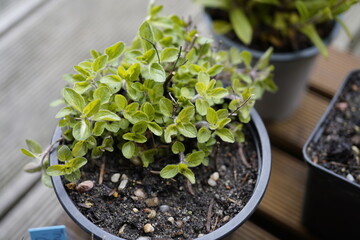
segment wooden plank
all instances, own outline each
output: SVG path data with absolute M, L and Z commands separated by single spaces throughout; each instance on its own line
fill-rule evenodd
M 311 92 L 307 92 L 305 96 L 302 104 L 298 110 L 288 119 L 284 121 L 280 122 L 270 123 L 266 125 L 272 144 L 273 144 L 280 148 L 292 153 L 301 158 L 301 149 L 304 144 L 316 125 L 326 108 L 328 104 L 328 100 L 326 98 L 322 97 L 317 94 Z
M 272 155 L 273 163 L 270 181 L 264 197 L 255 215 L 256 218 L 260 217 L 266 219 L 266 225 L 274 231 L 281 231 L 279 234 L 286 236 L 291 236 L 291 239 L 311 239 L 314 237 L 301 225 L 301 218 L 303 202 L 303 198 L 307 173 L 307 169 L 305 163 L 273 147 Z
M 329 97 L 334 95 L 338 88 L 345 78 L 351 71 L 356 69 L 360 69 L 360 58 L 351 55 L 350 53 L 342 52 L 330 48 L 330 55 L 328 59 L 324 58 L 323 56 L 319 56 L 316 62 L 315 68 L 310 78 L 310 84 L 311 88 L 316 90 L 324 94 Z

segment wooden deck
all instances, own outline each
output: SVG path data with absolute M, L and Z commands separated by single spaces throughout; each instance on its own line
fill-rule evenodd
M 23 173 L 21 168 L 28 160 L 18 151 L 24 144 L 26 138 L 36 139 L 45 146 L 49 141 L 57 121 L 53 117 L 58 109 L 50 108 L 47 104 L 60 96 L 59 91 L 65 83 L 61 77 L 64 73 L 71 72 L 72 66 L 88 56 L 90 49 L 102 49 L 119 40 L 130 42 L 146 12 L 147 4 L 139 5 L 139 1 L 129 1 L 109 0 L 105 1 L 87 0 L 59 0 L 47 1 L 33 0 L 26 12 L 26 21 L 20 19 L 8 23 L 6 31 L 0 33 L 0 160 L 1 167 L 0 180 L 0 240 L 28 239 L 27 228 L 61 224 L 67 225 L 69 240 L 79 240 L 90 239 L 65 214 L 52 191 L 44 187 L 38 182 L 40 176 Z M 327 106 L 330 99 L 349 71 L 360 68 L 360 59 L 349 54 L 332 49 L 329 60 L 319 57 L 314 71 L 310 79 L 310 87 L 300 108 L 291 118 L 283 122 L 267 125 L 272 144 L 273 154 L 273 167 L 269 187 L 260 206 L 251 219 L 234 234 L 230 239 L 317 239 L 301 225 L 301 213 L 307 169 L 301 155 L 301 148 Z M 175 1 L 157 1 L 164 4 L 166 12 L 174 12 L 184 15 L 192 16 L 194 22 L 198 22 L 199 29 L 204 29 L 199 8 L 191 4 L 191 0 Z

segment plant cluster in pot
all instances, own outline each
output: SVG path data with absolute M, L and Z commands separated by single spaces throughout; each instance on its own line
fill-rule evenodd
M 220 239 L 233 231 L 246 221 L 259 203 L 265 191 L 269 179 L 271 163 L 270 143 L 264 125 L 256 112 L 252 110 L 259 89 L 264 87 L 264 80 L 271 77 L 272 66 L 268 66 L 269 54 L 265 55 L 255 66 L 251 66 L 251 53 L 234 49 L 227 51 L 216 51 L 211 39 L 200 36 L 192 25 L 175 15 L 161 16 L 162 6 L 150 5 L 148 18 L 141 25 L 137 36 L 129 47 L 120 41 L 102 52 L 91 50 L 91 57 L 75 66 L 75 74 L 65 75 L 69 85 L 62 90 L 62 103 L 66 105 L 56 115 L 60 120 L 51 144 L 44 152 L 34 140 L 27 140 L 28 149 L 22 149 L 23 153 L 35 159 L 25 167 L 28 172 L 41 171 L 43 182 L 49 186 L 53 185 L 60 202 L 69 215 L 84 229 L 97 238 L 108 239 L 142 239 L 159 238 L 188 239 Z M 232 87 L 224 87 L 221 79 L 231 79 Z
M 339 24 L 350 34 L 345 25 L 338 16 L 360 1 L 356 0 L 316 0 L 312 1 L 302 0 L 291 1 L 271 0 L 260 1 L 256 0 L 194 0 L 204 6 L 207 20 L 212 25 L 212 29 L 217 39 L 222 41 L 225 47 L 237 47 L 251 52 L 255 59 L 259 59 L 265 50 L 270 47 L 274 47 L 274 53 L 271 58 L 271 62 L 275 67 L 274 80 L 278 88 L 276 94 L 270 93 L 265 93 L 263 99 L 257 102 L 255 107 L 264 120 L 271 121 L 277 121 L 286 119 L 295 111 L 300 104 L 307 86 L 309 75 L 319 52 L 325 56 L 329 56 L 326 46 L 334 38 L 339 28 Z M 272 86 L 270 90 L 276 91 L 276 87 Z
M 360 101 L 360 70 L 352 72 L 347 78 L 332 100 L 323 116 L 309 138 L 303 149 L 304 157 L 309 166 L 308 178 L 303 211 L 303 223 L 312 231 L 322 237 L 329 239 L 360 239 L 360 232 L 358 226 L 358 219 L 360 211 Z

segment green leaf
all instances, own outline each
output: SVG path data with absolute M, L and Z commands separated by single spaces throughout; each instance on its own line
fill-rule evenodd
M 219 120 L 223 119 L 228 117 L 229 113 L 227 109 L 220 109 L 216 111 L 217 116 Z
M 163 67 L 160 64 L 156 63 L 152 63 L 149 68 L 150 78 L 156 82 L 165 82 L 166 78 L 165 71 Z
M 218 64 L 217 64 L 213 66 L 206 72 L 211 76 L 214 76 L 222 72 L 224 68 L 222 65 Z
M 184 144 L 178 141 L 175 141 L 171 148 L 173 153 L 176 154 L 181 153 L 179 152 L 183 152 L 185 151 L 185 147 Z
M 90 76 L 90 73 L 86 70 L 83 68 L 79 66 L 74 66 L 74 70 L 78 72 L 82 75 L 86 77 Z
M 155 122 L 148 122 L 148 127 L 151 132 L 157 136 L 161 136 L 163 132 L 162 128 Z
M 207 110 L 209 106 L 210 106 L 208 102 L 202 99 L 196 99 L 195 105 L 196 107 L 197 112 L 202 116 L 205 116 L 207 114 Z
M 137 111 L 131 116 L 131 120 L 130 122 L 134 124 L 137 122 L 142 121 L 148 121 L 149 119 L 147 115 L 143 112 L 139 111 Z
M 96 72 L 98 72 L 104 69 L 106 66 L 108 60 L 108 56 L 106 55 L 102 55 L 104 56 L 100 56 L 97 58 L 95 60 L 92 64 L 92 70 Z
M 210 81 L 210 77 L 208 73 L 206 72 L 200 71 L 198 74 L 197 81 L 200 83 L 204 83 L 204 85 L 208 85 Z
M 326 57 L 328 57 L 329 56 L 327 48 L 323 41 L 319 35 L 314 25 L 310 24 L 308 24 L 300 29 L 300 31 L 306 35 L 319 50 L 322 55 Z
M 30 151 L 26 149 L 22 148 L 21 151 L 23 154 L 32 158 L 37 158 L 36 154 L 35 154 Z
M 59 161 L 67 161 L 71 159 L 72 159 L 72 155 L 71 151 L 68 146 L 64 145 L 57 151 Z
M 154 161 L 154 155 L 156 154 L 157 150 L 155 149 L 152 149 L 148 150 L 141 152 L 140 156 L 143 163 L 143 167 L 148 167 L 150 163 L 153 163 Z
M 154 38 L 152 30 L 150 24 L 146 21 L 144 21 L 140 27 L 139 31 L 139 35 L 141 39 L 142 49 L 143 47 L 144 51 L 147 51 L 153 48 L 153 47 L 149 42 L 155 43 L 154 42 Z
M 102 77 L 100 80 L 100 82 L 108 86 L 112 93 L 117 93 L 121 88 L 121 78 L 117 75 L 109 75 Z
M 80 180 L 81 176 L 81 174 L 80 170 L 76 170 L 72 172 L 73 173 L 67 174 L 65 175 L 65 179 L 70 182 L 75 183 L 79 180 Z
M 50 176 L 45 172 L 47 171 L 42 171 L 41 180 L 41 181 L 46 187 L 53 188 L 52 182 Z
M 99 110 L 99 112 L 95 114 L 92 118 L 95 121 L 120 121 L 121 119 L 118 115 L 108 110 L 102 109 L 103 110 Z
M 32 161 L 32 162 L 27 163 L 23 168 L 23 172 L 24 171 L 28 173 L 32 173 L 39 172 L 42 170 L 42 167 L 39 161 L 37 162 Z
M 97 88 L 95 91 L 93 95 L 94 99 L 100 99 L 101 103 L 102 104 L 103 104 L 107 103 L 110 99 L 111 95 L 111 91 L 108 87 L 104 86 L 100 86 L 102 87 Z
M 217 123 L 218 119 L 216 112 L 213 108 L 209 107 L 207 111 L 206 118 L 209 123 L 215 125 Z
M 134 64 L 130 66 L 128 70 L 127 69 L 128 80 L 133 81 L 137 80 L 139 78 L 140 72 L 140 64 L 138 63 L 134 63 Z
M 212 21 L 212 26 L 216 34 L 224 35 L 231 31 L 233 28 L 231 24 L 227 21 L 221 20 L 216 20 Z
M 64 175 L 66 174 L 65 169 L 66 167 L 63 165 L 52 165 L 47 168 L 46 173 L 51 176 L 59 176 Z
M 249 69 L 251 68 L 252 55 L 251 54 L 249 51 L 242 51 L 240 54 L 246 67 Z
M 179 170 L 178 165 L 168 165 L 164 167 L 160 172 L 160 176 L 163 178 L 167 179 L 175 177 L 179 172 Z
M 211 135 L 211 131 L 209 130 L 205 127 L 201 127 L 198 132 L 197 135 L 197 139 L 199 143 L 204 143 L 208 141 L 210 139 Z
M 66 108 L 62 108 L 56 115 L 55 118 L 62 118 L 69 115 L 74 113 L 74 110 L 70 107 L 64 107 Z
M 76 82 L 74 85 L 74 89 L 77 93 L 82 94 L 89 90 L 92 86 L 90 82 L 91 81 L 85 81 L 81 82 Z
M 179 172 L 183 175 L 193 184 L 195 184 L 195 176 L 193 172 L 188 168 L 188 166 L 182 163 L 180 163 L 179 166 Z
M 188 166 L 191 167 L 195 167 L 201 164 L 205 156 L 205 153 L 202 151 L 196 151 L 186 156 L 185 161 L 186 161 Z
M 229 10 L 230 8 L 230 7 L 229 1 L 219 0 L 195 0 L 195 2 L 203 6 L 211 8 L 217 8 L 225 10 Z
M 181 122 L 177 124 L 177 127 L 180 133 L 184 136 L 190 138 L 196 138 L 197 134 L 197 131 L 195 126 L 191 123 L 183 123 Z
M 79 169 L 87 163 L 87 159 L 83 157 L 77 157 L 75 158 L 74 158 L 68 161 L 68 163 L 74 171 L 75 170 Z
M 144 102 L 141 107 L 140 110 L 146 114 L 148 116 L 149 120 L 150 121 L 154 119 L 155 110 L 151 103 L 147 102 Z
M 115 102 L 119 110 L 121 111 L 125 109 L 127 105 L 127 100 L 123 95 L 119 94 L 115 95 Z
M 201 82 L 197 82 L 195 86 L 195 88 L 198 94 L 203 97 L 206 97 L 206 93 L 207 87 L 205 83 Z
M 140 134 L 132 133 L 127 133 L 123 135 L 122 134 L 122 138 L 126 140 L 133 141 L 139 143 L 145 143 L 147 140 L 148 139 L 144 136 Z
M 209 90 L 209 94 L 208 92 L 209 96 L 213 97 L 214 98 L 223 98 L 229 94 L 227 90 L 224 88 L 218 87 L 220 88 L 215 88 L 210 91 Z
M 178 48 L 170 47 L 172 48 L 167 48 L 163 49 L 160 55 L 160 61 L 163 62 L 173 62 L 177 60 L 179 52 L 179 50 Z
M 105 122 L 96 122 L 94 126 L 93 131 L 92 130 L 93 135 L 98 136 L 102 135 L 103 132 L 105 128 L 106 124 Z
M 72 150 L 72 155 L 76 157 L 81 157 L 85 155 L 86 155 L 86 154 L 88 150 L 87 146 L 85 142 L 86 141 L 78 141 L 75 145 Z
M 171 142 L 171 138 L 172 136 L 177 134 L 177 126 L 176 128 L 175 124 L 172 124 L 168 126 L 165 130 L 164 134 L 164 138 L 166 143 L 170 143 Z
M 96 99 L 92 101 L 84 108 L 83 112 L 85 117 L 90 117 L 97 113 L 99 111 L 100 107 L 100 99 Z
M 231 119 L 229 118 L 225 118 L 220 120 L 216 123 L 217 129 L 220 129 L 224 127 L 229 123 L 231 122 Z
M 83 118 L 80 122 L 76 123 L 73 129 L 73 135 L 75 139 L 79 141 L 83 141 L 87 139 L 87 138 L 91 136 L 91 126 L 89 121 L 84 119 Z
M 80 112 L 82 112 L 83 109 L 85 104 L 85 101 L 83 97 L 72 89 L 70 88 L 64 88 L 63 92 L 63 96 L 66 102 L 72 107 Z
M 132 132 L 136 133 L 137 134 L 143 134 L 147 129 L 148 125 L 146 121 L 140 121 L 136 123 L 135 123 L 132 128 Z
M 235 32 L 237 36 L 243 43 L 247 45 L 251 43 L 253 31 L 251 24 L 249 20 L 242 9 L 238 7 L 236 8 L 231 8 L 229 11 L 229 15 L 231 23 Z
M 268 67 L 269 63 L 273 50 L 273 49 L 271 46 L 261 57 L 258 61 L 255 67 L 255 69 L 262 70 Z
M 40 145 L 40 144 L 35 141 L 30 139 L 26 139 L 26 144 L 29 150 L 32 152 L 36 154 L 40 154 L 42 153 L 42 149 Z
M 106 48 L 105 51 L 106 55 L 108 56 L 108 60 L 110 61 L 116 58 L 120 57 L 120 56 L 123 52 L 125 48 L 125 44 L 123 42 L 120 42 L 116 43 L 110 47 Z
M 180 111 L 180 112 L 176 120 L 177 123 L 183 123 L 191 121 L 194 116 L 195 112 L 195 108 L 192 106 L 188 106 L 190 107 L 187 107 Z
M 129 159 L 132 158 L 135 152 L 135 144 L 132 142 L 126 142 L 122 147 L 122 154 L 123 154 L 125 158 Z
M 159 101 L 159 104 L 160 112 L 166 116 L 171 117 L 172 115 L 173 109 L 173 105 L 172 101 L 164 97 Z
M 235 139 L 232 133 L 229 129 L 225 128 L 221 128 L 223 129 L 218 129 L 214 132 L 225 142 L 234 143 L 235 141 Z

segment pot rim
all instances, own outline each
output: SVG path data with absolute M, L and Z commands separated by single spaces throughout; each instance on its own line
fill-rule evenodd
M 307 151 L 309 144 L 313 141 L 317 142 L 324 130 L 324 126 L 330 112 L 341 94 L 349 81 L 350 77 L 354 74 L 360 74 L 360 69 L 356 70 L 354 70 L 349 73 L 345 78 L 341 85 L 338 89 L 336 93 L 331 100 L 328 106 L 323 114 L 312 132 L 304 145 L 302 150 L 303 156 L 305 160 L 309 166 L 320 170 L 323 171 L 331 176 L 338 178 L 341 181 L 351 184 L 356 188 L 360 188 L 360 184 L 358 184 L 347 179 L 346 177 L 339 175 L 332 171 L 324 167 L 313 162 Z
M 271 60 L 273 62 L 279 62 L 292 61 L 305 58 L 310 58 L 320 53 L 316 46 L 312 46 L 298 51 L 292 52 L 287 52 L 275 53 L 277 52 L 272 53 Z M 265 51 L 255 50 L 250 48 L 238 42 L 232 40 L 224 35 L 215 33 L 211 25 L 211 18 L 208 13 L 204 10 L 205 21 L 209 27 L 213 36 L 225 43 L 225 45 L 231 46 L 235 46 L 237 48 L 251 52 L 254 58 L 260 59 L 264 52 Z M 327 37 L 323 41 L 325 45 L 329 45 L 332 40 L 336 37 L 340 30 L 340 25 L 336 21 L 334 25 Z
M 271 151 L 269 138 L 265 127 L 258 113 L 253 109 L 251 113 L 251 120 L 249 124 L 250 131 L 254 136 L 254 140 L 257 144 L 258 160 L 259 164 L 258 169 L 258 177 L 253 194 L 242 210 L 237 214 L 226 224 L 212 232 L 207 234 L 204 236 L 196 239 L 202 240 L 209 239 L 219 239 L 224 237 L 234 231 L 247 220 L 259 204 L 265 192 L 269 181 L 271 168 Z M 60 176 L 53 176 L 51 177 L 55 192 L 60 203 L 67 213 L 82 229 L 98 238 L 106 240 L 125 240 L 125 239 L 111 234 L 103 230 L 86 218 L 77 208 L 68 195 L 63 184 Z M 50 164 L 53 165 L 58 163 L 57 155 L 56 151 L 52 151 L 50 155 Z M 57 126 L 51 142 L 53 142 L 61 136 L 61 129 Z

